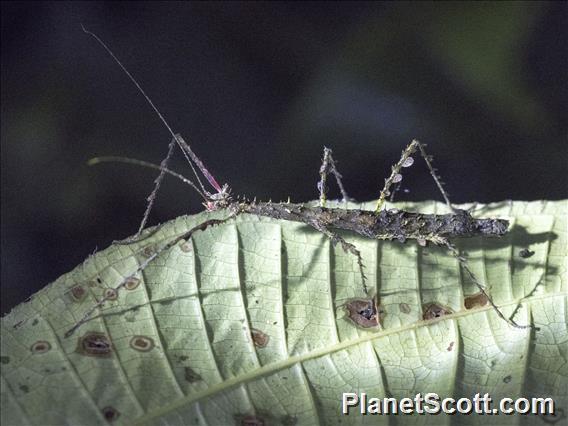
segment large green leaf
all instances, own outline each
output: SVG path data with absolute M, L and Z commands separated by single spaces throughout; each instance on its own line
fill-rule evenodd
M 378 292 L 384 315 L 381 328 L 361 329 L 347 318 L 345 303 L 363 296 L 356 260 L 319 233 L 299 224 L 243 215 L 236 220 L 195 234 L 193 239 L 164 253 L 144 270 L 138 285 L 134 282 L 68 339 L 63 335 L 105 291 L 133 272 L 151 251 L 214 214 L 181 217 L 165 224 L 147 240 L 133 245 L 116 245 L 94 255 L 2 318 L 2 425 L 39 424 L 176 424 L 251 424 L 262 419 L 265 424 L 336 424 L 391 423 L 442 424 L 446 423 L 545 424 L 566 414 L 568 405 L 567 256 L 567 201 L 550 202 L 507 202 L 477 207 L 477 216 L 510 218 L 512 231 L 503 239 L 469 239 L 457 244 L 467 255 L 471 267 L 507 315 L 515 312 L 516 322 L 536 324 L 538 330 L 512 328 L 487 306 L 464 309 L 464 297 L 477 291 L 455 259 L 442 248 L 406 243 L 367 240 L 345 234 L 362 252 L 370 286 Z M 559 410 L 555 419 L 533 416 L 362 416 L 355 410 L 348 416 L 339 415 L 342 392 L 365 392 L 371 397 L 412 397 L 419 392 L 458 397 L 489 393 L 494 400 L 503 397 L 553 397 Z M 423 306 L 433 302 L 455 312 L 430 321 L 423 320 Z M 398 205 L 426 212 L 445 211 L 437 202 Z M 535 253 L 529 257 L 518 255 L 523 248 Z

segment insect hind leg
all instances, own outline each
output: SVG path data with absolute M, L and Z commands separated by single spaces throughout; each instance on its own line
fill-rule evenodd
M 487 292 L 484 286 L 478 281 L 476 276 L 470 268 L 466 258 L 460 255 L 459 251 L 455 245 L 450 242 L 447 238 L 437 237 L 432 241 L 437 244 L 446 246 L 452 255 L 457 259 L 461 266 L 466 272 L 470 278 L 487 300 L 499 317 L 514 327 L 520 329 L 535 328 L 535 325 L 519 325 L 514 319 L 506 317 L 501 310 L 495 303 Z
M 327 200 L 327 177 L 329 173 L 334 175 L 342 196 L 342 201 L 346 202 L 350 200 L 344 187 L 342 181 L 342 175 L 338 171 L 334 160 L 332 156 L 332 150 L 324 146 L 322 164 L 319 170 L 320 180 L 317 185 L 320 196 L 320 206 L 324 208 Z

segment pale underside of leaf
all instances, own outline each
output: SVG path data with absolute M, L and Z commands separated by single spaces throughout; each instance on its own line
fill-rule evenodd
M 504 397 L 553 397 L 566 414 L 568 405 L 567 202 L 506 202 L 476 207 L 474 216 L 509 218 L 512 230 L 502 239 L 472 239 L 456 241 L 472 269 L 507 316 L 514 312 L 517 323 L 533 323 L 540 330 L 514 329 L 487 306 L 466 310 L 463 298 L 478 292 L 457 261 L 443 248 L 391 241 L 375 241 L 341 233 L 362 252 L 369 287 L 377 294 L 384 314 L 380 329 L 361 329 L 348 319 L 344 305 L 352 299 L 365 297 L 356 258 L 331 244 L 328 238 L 304 225 L 243 215 L 225 224 L 196 233 L 191 240 L 163 253 L 138 276 L 140 284 L 123 290 L 68 339 L 62 336 L 104 293 L 130 275 L 150 252 L 210 217 L 225 217 L 223 212 L 181 217 L 165 224 L 144 241 L 129 245 L 116 245 L 94 255 L 2 318 L 2 424 L 147 424 L 190 425 L 240 424 L 246 419 L 262 419 L 267 424 L 334 424 L 399 423 L 390 416 L 339 415 L 342 392 L 365 392 L 371 397 L 413 397 L 417 393 L 437 392 L 442 398 L 489 393 L 494 400 Z M 488 423 L 482 416 L 409 416 L 403 423 L 429 424 Z M 90 355 L 81 350 L 81 338 L 90 333 L 106 336 L 113 347 L 105 356 Z M 440 203 L 398 203 L 396 207 L 428 213 L 447 213 Z M 545 424 L 537 416 L 500 416 L 492 424 Z M 432 302 L 454 312 L 432 321 L 423 320 L 423 308 Z M 523 248 L 535 253 L 528 257 L 518 255 Z M 374 209 L 373 203 L 351 207 Z M 150 341 L 145 351 L 136 346 Z

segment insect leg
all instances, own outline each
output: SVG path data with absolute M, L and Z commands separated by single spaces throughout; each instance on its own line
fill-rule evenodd
M 449 199 L 449 195 L 443 187 L 443 182 L 438 174 L 436 172 L 438 171 L 432 165 L 433 157 L 427 154 L 425 150 L 426 145 L 416 141 L 421 155 L 425 161 L 430 173 L 436 184 L 443 197 L 445 202 L 450 210 L 455 212 L 456 210 L 452 205 Z
M 364 266 L 361 254 L 354 244 L 348 242 L 342 237 L 329 229 L 324 225 L 319 223 L 315 223 L 310 225 L 328 237 L 331 241 L 333 245 L 337 244 L 339 242 L 341 245 L 343 250 L 352 254 L 356 256 L 359 269 L 362 280 L 363 289 L 366 295 L 368 295 L 368 289 L 366 283 L 367 278 L 364 272 Z
M 391 193 L 390 189 L 393 184 L 398 183 L 402 180 L 402 168 L 410 167 L 414 163 L 414 159 L 410 156 L 418 150 L 423 158 L 428 168 L 430 173 L 450 210 L 453 211 L 457 210 L 451 205 L 448 194 L 444 189 L 440 176 L 436 174 L 437 170 L 432 165 L 433 157 L 427 154 L 425 150 L 425 145 L 416 140 L 412 140 L 402 153 L 400 160 L 396 164 L 392 166 L 390 176 L 385 180 L 385 184 L 380 194 L 376 209 L 377 214 L 381 210 L 386 199 Z
M 165 169 L 167 169 L 168 163 L 173 153 L 175 146 L 173 138 L 168 147 L 168 151 L 166 157 L 161 161 L 160 166 L 160 172 L 154 182 L 154 187 L 152 191 L 147 198 L 147 205 L 141 222 L 138 229 L 137 233 L 133 236 L 117 242 L 117 243 L 122 244 L 128 244 L 136 242 L 140 240 L 141 234 L 145 227 L 156 198 L 159 189 L 166 173 Z
M 208 200 L 207 196 L 190 180 L 184 176 L 176 172 L 166 168 L 168 157 L 167 157 L 158 165 L 141 160 L 134 159 L 126 157 L 112 156 L 107 156 L 105 157 L 96 157 L 89 160 L 87 164 L 90 165 L 94 165 L 107 162 L 117 162 L 129 164 L 160 170 L 161 173 L 155 181 L 156 185 L 152 193 L 148 198 L 149 203 L 139 230 L 137 234 L 123 240 L 113 241 L 113 244 L 125 245 L 140 241 L 151 236 L 153 232 L 141 238 L 141 233 L 143 229 L 157 192 L 164 175 L 167 174 L 174 176 L 183 182 L 189 185 L 207 202 Z M 172 141 L 168 155 L 170 155 L 174 147 Z
M 319 171 L 320 176 L 320 180 L 317 185 L 320 195 L 320 206 L 324 208 L 327 200 L 327 187 L 326 185 L 328 172 L 334 175 L 342 196 L 342 201 L 346 202 L 350 199 L 342 183 L 342 175 L 338 171 L 336 167 L 335 162 L 332 156 L 332 150 L 324 146 L 324 150 L 322 164 Z
M 235 217 L 235 213 L 224 219 L 212 219 L 205 221 L 179 236 L 171 240 L 162 247 L 157 250 L 141 263 L 135 271 L 123 280 L 115 287 L 113 288 L 114 292 L 109 292 L 109 295 L 102 298 L 84 314 L 82 318 L 78 321 L 65 333 L 64 337 L 66 338 L 72 335 L 77 329 L 90 320 L 94 312 L 112 297 L 116 297 L 120 289 L 122 289 L 128 282 L 145 269 L 156 258 L 165 251 L 171 248 L 183 240 L 189 239 L 196 232 L 200 230 L 203 231 L 211 226 L 222 224 Z
M 391 174 L 385 181 L 384 186 L 380 194 L 375 211 L 376 213 L 380 212 L 386 199 L 390 194 L 390 189 L 393 184 L 401 181 L 402 177 L 400 173 L 402 168 L 411 166 L 413 163 L 413 159 L 411 156 L 417 149 L 420 143 L 416 140 L 413 140 L 402 152 L 400 160 L 391 167 Z
M 464 270 L 466 271 L 470 278 L 480 291 L 487 299 L 490 304 L 496 312 L 498 316 L 515 328 L 523 329 L 530 328 L 535 328 L 534 325 L 520 325 L 511 318 L 507 318 L 495 303 L 486 291 L 484 286 L 479 282 L 473 272 L 469 267 L 468 263 L 465 257 L 461 256 L 458 250 L 448 239 L 441 237 L 435 237 L 433 241 L 434 242 L 440 245 L 445 245 L 453 256 L 457 259 Z

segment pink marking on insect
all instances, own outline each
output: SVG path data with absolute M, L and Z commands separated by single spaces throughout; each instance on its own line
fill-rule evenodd
M 201 160 L 191 152 L 190 154 L 192 158 L 192 159 L 198 167 L 204 176 L 215 190 L 219 192 L 220 194 L 223 190 L 216 180 L 211 174 L 205 167 Z

